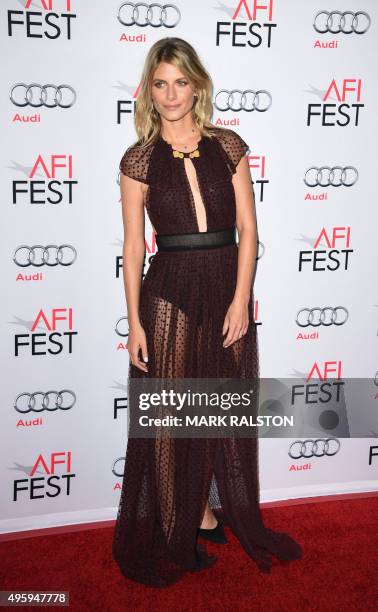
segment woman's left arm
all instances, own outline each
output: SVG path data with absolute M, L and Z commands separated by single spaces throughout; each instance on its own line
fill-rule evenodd
M 236 204 L 236 224 L 239 236 L 238 263 L 236 287 L 233 300 L 228 309 L 223 326 L 222 335 L 227 334 L 223 342 L 223 347 L 227 347 L 240 338 L 246 333 L 249 323 L 248 306 L 251 295 L 252 281 L 255 269 L 257 252 L 257 224 L 254 195 L 251 176 L 247 158 L 243 157 L 240 161 L 233 176 Z

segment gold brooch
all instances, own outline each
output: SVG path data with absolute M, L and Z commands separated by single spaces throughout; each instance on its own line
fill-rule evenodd
M 200 155 L 199 149 L 197 149 L 190 153 L 186 153 L 179 151 L 173 149 L 173 157 L 178 158 L 191 157 L 189 158 L 199 157 Z
M 200 155 L 199 149 L 197 149 L 195 150 L 189 154 L 189 156 L 190 158 L 199 157 Z

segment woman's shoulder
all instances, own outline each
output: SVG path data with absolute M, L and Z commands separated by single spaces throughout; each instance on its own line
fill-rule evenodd
M 122 157 L 119 166 L 120 171 L 125 175 L 142 182 L 146 183 L 150 158 L 155 144 L 150 144 L 142 147 L 140 141 L 137 142 L 128 147 Z
M 250 150 L 249 146 L 238 133 L 231 129 L 215 126 L 209 130 L 214 137 L 220 142 L 229 160 L 230 160 L 233 171 L 234 171 L 241 158 Z

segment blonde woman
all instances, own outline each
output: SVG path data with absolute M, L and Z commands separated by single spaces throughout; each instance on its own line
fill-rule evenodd
M 154 43 L 147 56 L 136 106 L 135 125 L 139 140 L 125 152 L 120 163 L 122 204 L 124 230 L 123 267 L 129 326 L 129 380 L 189 378 L 247 380 L 259 378 L 256 324 L 253 319 L 253 297 L 252 282 L 255 270 L 257 239 L 254 193 L 246 153 L 249 147 L 236 132 L 212 126 L 212 82 L 193 47 L 180 38 L 166 38 Z M 256 438 L 219 437 L 198 437 L 178 438 L 170 435 L 160 438 L 128 437 L 124 477 L 113 542 L 113 554 L 124 576 L 148 585 L 162 587 L 175 582 L 187 571 L 197 571 L 211 566 L 217 559 L 205 549 L 204 540 L 227 545 L 226 524 L 262 572 L 270 572 L 272 554 L 284 561 L 298 559 L 302 553 L 300 545 L 287 534 L 275 532 L 264 526 L 259 509 L 258 447 Z M 144 226 L 144 206 L 156 235 L 157 251 L 143 280 L 142 273 L 145 251 Z M 136 409 L 128 399 L 130 413 Z M 237 245 L 235 227 L 240 238 Z

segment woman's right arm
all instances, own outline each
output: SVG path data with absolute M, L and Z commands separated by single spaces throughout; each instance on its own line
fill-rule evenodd
M 147 361 L 148 356 L 146 338 L 139 316 L 139 305 L 142 276 L 142 271 L 145 252 L 144 225 L 144 191 L 146 186 L 142 183 L 121 173 L 120 178 L 122 205 L 122 212 L 124 231 L 123 258 L 123 275 L 129 326 L 129 338 L 127 346 L 131 361 L 135 366 L 144 371 L 148 371 L 147 366 L 139 358 L 139 352 L 141 348 L 143 360 Z

